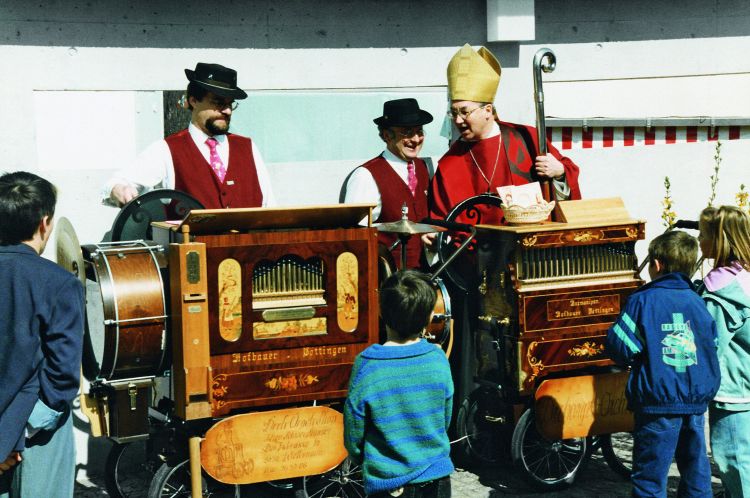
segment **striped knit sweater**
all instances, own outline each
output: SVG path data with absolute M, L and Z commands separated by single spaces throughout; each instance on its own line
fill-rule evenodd
M 442 350 L 424 339 L 417 343 L 404 346 L 385 346 L 377 344 L 370 346 L 356 358 L 351 376 L 349 391 L 344 410 L 345 428 L 345 445 L 352 459 L 357 462 L 362 462 L 365 492 L 371 494 L 396 489 L 408 483 L 419 483 L 450 475 L 453 470 L 447 433 L 452 411 L 453 383 L 448 362 Z

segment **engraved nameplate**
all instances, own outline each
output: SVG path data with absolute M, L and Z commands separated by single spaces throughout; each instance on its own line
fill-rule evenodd
M 308 306 L 304 307 L 300 307 L 276 309 L 270 309 L 263 311 L 262 316 L 263 320 L 267 322 L 290 320 L 299 320 L 313 318 L 315 315 L 315 308 Z
M 547 321 L 560 320 L 564 320 L 605 315 L 617 315 L 620 311 L 620 296 L 616 294 L 611 295 L 602 295 L 582 297 L 573 297 L 565 299 L 551 300 L 547 302 Z

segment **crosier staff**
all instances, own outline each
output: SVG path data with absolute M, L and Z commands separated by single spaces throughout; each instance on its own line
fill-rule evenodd
M 534 97 L 536 116 L 536 124 L 539 152 L 539 156 L 546 156 L 547 151 L 545 118 L 544 109 L 544 97 L 542 83 L 542 72 L 551 73 L 556 68 L 556 58 L 551 49 L 545 48 L 541 48 L 535 53 L 533 61 Z M 543 196 L 547 202 L 553 200 L 552 195 L 553 190 L 551 184 L 552 180 L 548 179 L 540 182 Z

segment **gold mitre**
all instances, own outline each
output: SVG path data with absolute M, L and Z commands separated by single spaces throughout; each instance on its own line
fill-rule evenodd
M 484 47 L 480 47 L 476 52 L 469 44 L 465 44 L 450 60 L 447 70 L 449 96 L 451 101 L 462 100 L 493 103 L 498 86 L 501 74 L 501 65 L 491 52 Z

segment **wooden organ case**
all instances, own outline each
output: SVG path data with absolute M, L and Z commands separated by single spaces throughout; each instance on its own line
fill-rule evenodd
M 549 222 L 541 224 L 512 226 L 478 225 L 479 273 L 476 288 L 477 326 L 475 335 L 476 371 L 478 378 L 502 385 L 506 395 L 515 398 L 532 395 L 542 379 L 573 375 L 594 367 L 613 365 L 603 349 L 607 330 L 622 309 L 628 296 L 643 283 L 638 274 L 634 245 L 645 236 L 645 222 L 631 219 L 619 199 L 560 202 L 565 223 Z
M 377 231 L 371 227 L 362 227 L 357 224 L 370 213 L 370 205 L 343 205 L 339 206 L 278 209 L 193 210 L 179 226 L 155 223 L 154 238 L 161 243 L 169 243 L 169 265 L 171 296 L 174 393 L 177 415 L 186 420 L 224 416 L 237 410 L 345 398 L 350 371 L 356 355 L 378 339 L 377 284 Z

